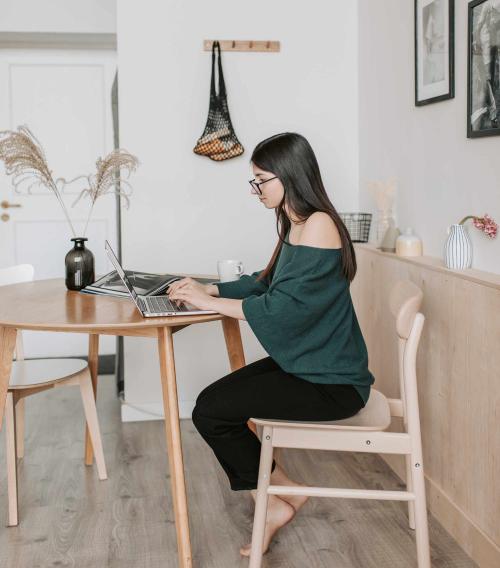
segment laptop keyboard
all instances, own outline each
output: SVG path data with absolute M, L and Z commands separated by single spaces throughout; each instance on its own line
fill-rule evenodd
M 151 313 L 161 313 L 173 311 L 180 311 L 182 312 L 190 310 L 183 304 L 178 306 L 173 302 L 170 301 L 167 297 L 161 296 L 149 296 L 144 298 L 147 307 L 147 311 Z

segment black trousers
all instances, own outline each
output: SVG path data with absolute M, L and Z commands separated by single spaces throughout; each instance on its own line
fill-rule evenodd
M 228 477 L 232 490 L 249 490 L 257 487 L 260 452 L 260 440 L 247 426 L 247 421 L 250 417 L 291 420 L 336 420 L 349 417 L 357 413 L 365 404 L 353 385 L 323 385 L 309 382 L 285 371 L 270 357 L 265 357 L 241 368 L 212 383 L 199 394 L 192 416 L 193 422 L 201 435 L 211 448 Z

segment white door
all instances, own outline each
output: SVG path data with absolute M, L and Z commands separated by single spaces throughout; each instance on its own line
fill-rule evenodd
M 14 130 L 19 125 L 26 124 L 42 145 L 54 178 L 64 177 L 68 180 L 95 171 L 95 161 L 113 149 L 111 90 L 116 68 L 116 56 L 113 50 L 47 49 L 0 49 L 0 130 Z M 20 194 L 14 191 L 11 178 L 5 175 L 4 165 L 0 163 L 0 268 L 25 262 L 35 266 L 35 280 L 64 276 L 64 260 L 66 252 L 72 247 L 72 234 L 61 207 L 53 193 L 43 188 L 32 188 L 32 194 Z M 116 204 L 114 194 L 102 197 L 97 201 L 87 231 L 87 246 L 94 253 L 96 276 L 112 270 L 104 251 L 105 238 L 116 245 Z M 37 332 L 24 332 L 26 357 L 73 355 L 82 355 L 87 353 L 87 336 L 79 334 L 44 334 Z M 81 236 L 89 211 L 90 199 L 84 197 L 73 207 L 73 203 L 86 184 L 81 179 L 64 190 L 63 198 L 77 235 Z M 112 337 L 102 337 L 100 353 L 115 353 L 115 339 Z

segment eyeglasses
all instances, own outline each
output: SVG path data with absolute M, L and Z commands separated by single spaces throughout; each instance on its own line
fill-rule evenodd
M 261 192 L 260 186 L 265 183 L 272 180 L 277 179 L 277 176 L 274 177 L 260 182 L 256 182 L 255 179 L 249 180 L 250 186 L 251 184 L 252 189 L 255 189 L 256 194 L 262 195 L 262 190 Z

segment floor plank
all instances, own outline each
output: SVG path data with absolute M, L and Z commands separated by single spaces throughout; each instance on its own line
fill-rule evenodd
M 94 468 L 85 467 L 83 461 L 83 414 L 78 389 L 59 389 L 29 397 L 26 402 L 26 455 L 19 465 L 20 505 L 20 527 L 6 528 L 7 504 L 5 466 L 0 467 L 0 568 L 74 567 L 81 568 L 177 568 L 175 529 L 166 455 L 163 424 L 159 421 L 122 424 L 113 377 L 99 377 L 98 408 L 109 480 L 100 482 Z M 263 563 L 265 568 L 376 568 L 383 567 L 416 568 L 414 533 L 407 526 L 406 503 L 329 499 L 310 499 L 291 524 L 285 527 L 277 537 Z M 238 555 L 238 546 L 250 540 L 253 507 L 249 492 L 232 492 L 222 470 L 190 420 L 183 420 L 182 430 L 194 564 L 195 568 L 241 568 L 249 563 Z M 287 450 L 280 453 L 280 460 L 294 479 L 313 485 L 399 489 L 398 479 L 381 459 L 374 455 Z M 474 564 L 436 521 L 430 518 L 433 568 L 474 568 Z M 5 464 L 5 443 L 0 442 L 0 464 Z

